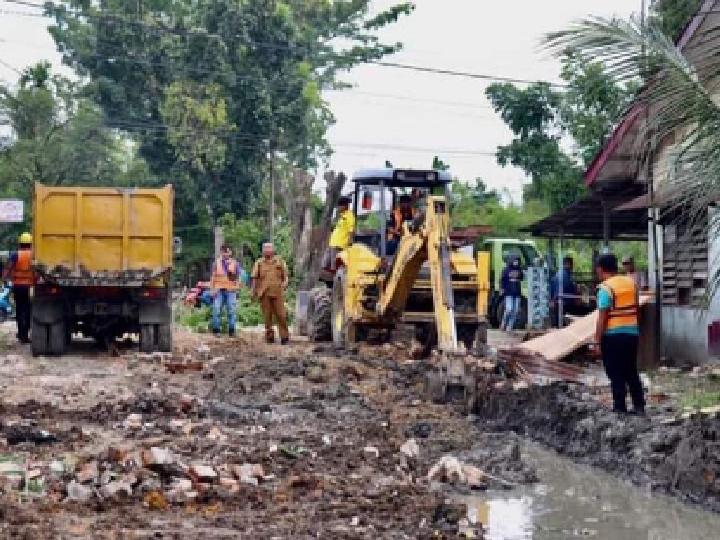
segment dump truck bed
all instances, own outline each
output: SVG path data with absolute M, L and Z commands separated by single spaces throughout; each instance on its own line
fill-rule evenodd
M 173 189 L 170 185 L 158 189 L 78 187 L 52 187 L 36 183 L 34 197 L 34 266 L 43 278 L 64 285 L 111 285 L 138 286 L 167 274 L 172 266 L 172 249 Z

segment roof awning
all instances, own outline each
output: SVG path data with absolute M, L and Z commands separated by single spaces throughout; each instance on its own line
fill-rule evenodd
M 595 193 L 591 193 L 567 207 L 522 229 L 534 236 L 552 238 L 561 237 L 569 239 L 584 239 L 601 240 L 605 238 L 605 214 L 606 210 L 609 224 L 609 240 L 647 240 L 648 232 L 648 218 L 646 209 L 642 207 L 620 212 L 614 211 L 619 207 L 639 198 L 636 190 L 642 186 L 634 186 L 624 193 L 617 193 L 613 195 L 602 195 Z
M 642 209 L 647 209 L 653 206 L 657 207 L 662 206 L 676 197 L 681 191 L 677 188 L 672 188 L 672 187 L 662 191 L 658 191 L 653 194 L 653 199 L 652 201 L 649 193 L 643 194 L 633 199 L 616 207 L 613 211 L 616 212 L 621 212 Z

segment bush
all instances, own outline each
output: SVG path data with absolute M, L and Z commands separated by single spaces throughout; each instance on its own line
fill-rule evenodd
M 211 331 L 212 308 L 206 306 L 199 308 L 192 308 L 183 304 L 175 307 L 175 319 L 177 323 L 199 333 L 206 333 Z M 243 287 L 238 291 L 236 312 L 238 328 L 259 326 L 263 324 L 262 312 L 258 301 L 252 299 L 249 288 Z M 285 296 L 288 315 L 288 323 L 291 323 L 294 313 L 293 308 L 296 294 L 293 288 L 286 292 Z M 221 316 L 222 331 L 227 331 L 227 318 L 224 310 Z

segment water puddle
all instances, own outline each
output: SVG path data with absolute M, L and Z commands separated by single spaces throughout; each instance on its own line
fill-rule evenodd
M 555 540 L 565 538 L 592 538 L 612 540 L 706 540 L 720 538 L 720 516 L 638 488 L 617 478 L 588 467 L 578 465 L 553 453 L 535 446 L 526 446 L 523 454 L 538 468 L 539 484 L 502 492 L 492 491 L 475 495 L 452 497 L 468 506 L 468 517 L 465 529 L 466 537 L 490 540 Z M 484 537 L 475 532 L 481 524 L 485 531 Z

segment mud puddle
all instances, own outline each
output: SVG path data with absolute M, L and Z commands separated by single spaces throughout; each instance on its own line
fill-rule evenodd
M 453 499 L 467 505 L 469 521 L 466 534 L 471 538 L 477 525 L 482 524 L 485 531 L 484 540 L 555 540 L 565 538 L 591 538 L 621 540 L 703 540 L 716 538 L 720 529 L 720 515 L 693 507 L 663 495 L 652 494 L 627 482 L 591 467 L 580 465 L 533 444 L 523 446 L 523 453 L 528 463 L 536 468 L 540 480 L 537 484 L 522 486 L 509 491 L 490 491 L 477 495 L 458 495 Z

